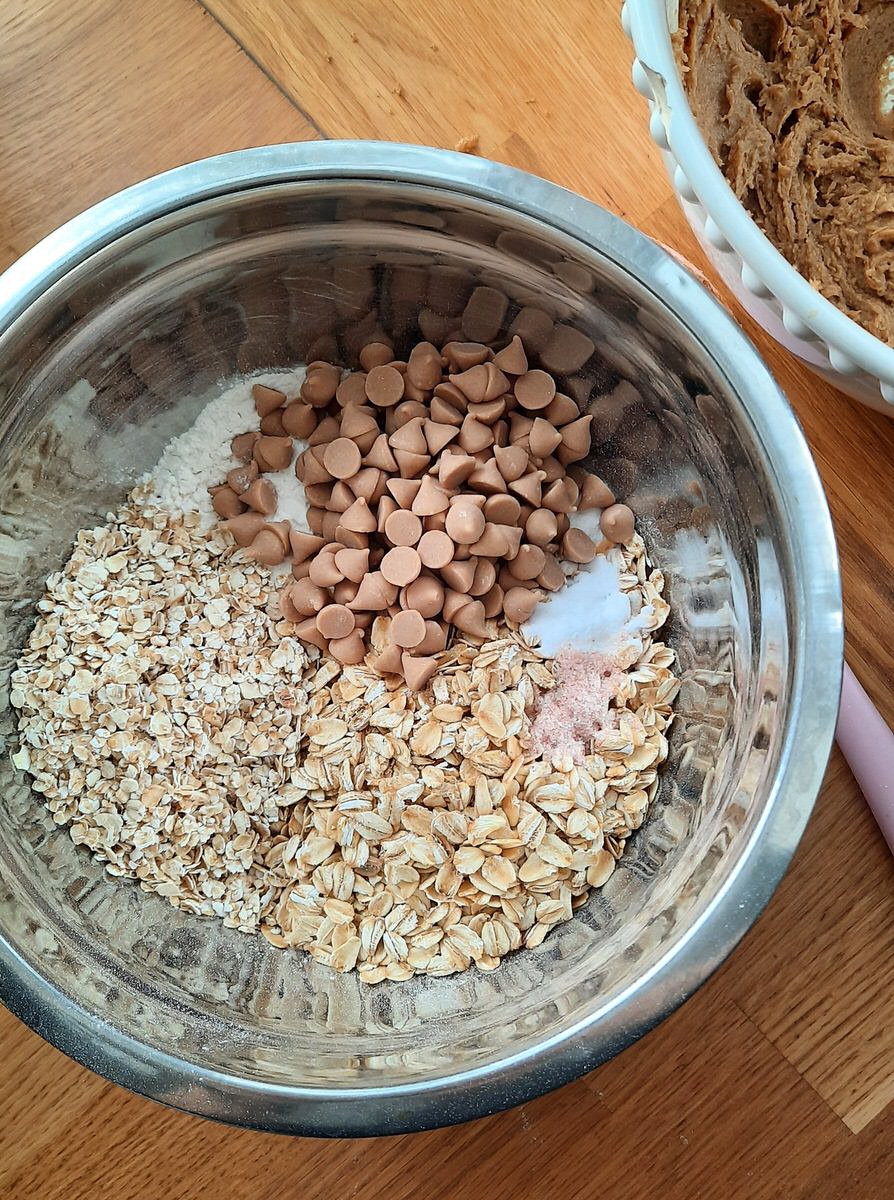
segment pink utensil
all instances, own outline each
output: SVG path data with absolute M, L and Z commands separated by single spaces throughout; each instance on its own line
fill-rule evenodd
M 888 726 L 851 670 L 845 662 L 839 716 L 836 734 L 838 744 L 875 818 L 890 849 L 894 852 L 894 732 Z

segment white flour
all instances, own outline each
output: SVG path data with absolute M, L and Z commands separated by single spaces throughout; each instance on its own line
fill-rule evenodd
M 299 366 L 291 370 L 262 372 L 237 379 L 220 395 L 207 404 L 191 428 L 168 443 L 155 467 L 146 478 L 154 482 L 153 501 L 172 513 L 198 512 L 204 528 L 210 528 L 220 519 L 214 514 L 207 488 L 224 481 L 227 472 L 236 465 L 229 445 L 235 436 L 257 428 L 258 419 L 251 393 L 251 384 L 258 383 L 277 388 L 291 398 L 296 395 L 305 376 L 305 367 Z M 307 531 L 307 507 L 302 484 L 295 478 L 292 465 L 284 470 L 267 476 L 276 489 L 278 502 L 276 518 L 291 520 L 297 528 Z M 295 445 L 294 459 L 306 446 L 299 439 Z
M 639 615 L 632 617 L 628 596 L 621 591 L 618 567 L 601 553 L 590 563 L 577 568 L 576 563 L 563 563 L 566 573 L 577 570 L 560 591 L 550 594 L 537 607 L 524 628 L 525 635 L 538 638 L 543 652 L 550 657 L 556 657 L 562 649 L 570 647 L 582 652 L 599 652 L 610 656 L 618 654 L 634 639 L 641 640 L 641 633 L 652 613 L 651 606 L 645 606 Z M 597 509 L 574 514 L 571 518 L 572 526 L 581 529 L 597 542 L 602 536 L 599 526 L 601 512 Z

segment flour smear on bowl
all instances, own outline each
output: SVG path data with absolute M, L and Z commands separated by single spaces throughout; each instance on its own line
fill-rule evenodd
M 608 879 L 656 794 L 677 687 L 671 650 L 655 638 L 668 614 L 661 571 L 650 565 L 631 511 L 580 465 L 590 451 L 589 423 L 548 373 L 529 366 L 523 343 L 515 338 L 497 351 L 474 343 L 419 344 L 402 363 L 380 342 L 366 347 L 354 372 L 319 363 L 230 381 L 102 527 L 80 531 L 66 566 L 49 578 L 31 637 L 11 680 L 21 740 L 14 757 L 59 824 L 113 875 L 135 880 L 179 908 L 308 954 L 337 971 L 357 970 L 365 983 L 496 967 L 511 950 L 535 947 Z

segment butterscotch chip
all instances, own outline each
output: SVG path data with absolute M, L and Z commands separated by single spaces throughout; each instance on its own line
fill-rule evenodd
M 505 493 L 507 485 L 494 459 L 478 464 L 468 480 L 469 485 L 479 493 L 489 496 Z
M 379 427 L 374 413 L 361 406 L 351 406 L 343 411 L 340 423 L 332 437 L 342 436 L 354 442 L 362 454 L 367 454 L 375 443 L 380 435 Z
M 371 403 L 377 407 L 386 408 L 396 405 L 404 395 L 404 377 L 393 365 L 378 365 L 371 368 L 366 379 L 365 386 L 366 394 Z
M 253 560 L 268 566 L 275 566 L 282 562 L 285 556 L 281 540 L 275 531 L 266 528 L 259 531 L 246 549 L 247 555 Z
M 477 559 L 471 557 L 462 561 L 455 559 L 441 568 L 440 573 L 443 580 L 454 591 L 462 593 L 468 593 L 473 581 L 477 563 Z
M 225 520 L 236 517 L 244 511 L 245 505 L 235 491 L 227 485 L 222 485 L 209 490 L 212 497 L 212 507 L 216 515 Z
M 341 421 L 335 417 L 325 416 L 318 424 L 312 435 L 307 439 L 309 447 L 321 446 L 321 456 L 325 450 L 325 446 L 340 435 Z M 353 409 L 344 411 L 353 413 Z
M 368 534 L 376 531 L 377 521 L 365 498 L 359 496 L 342 514 L 340 523 L 343 527 L 358 533 Z
M 521 546 L 517 554 L 509 565 L 510 573 L 517 579 L 523 580 L 534 579 L 541 573 L 545 564 L 545 553 L 541 547 L 528 544 Z
M 537 411 L 546 408 L 553 399 L 556 393 L 556 386 L 554 378 L 545 371 L 535 369 L 518 378 L 515 382 L 514 392 L 520 406 L 529 411 Z
M 325 407 L 334 399 L 342 372 L 336 367 L 326 362 L 319 365 L 312 364 L 300 389 L 300 395 L 303 400 L 314 407 Z
M 430 455 L 435 456 L 458 435 L 458 429 L 456 425 L 446 423 L 442 424 L 427 418 L 423 424 L 425 444 Z
M 376 511 L 377 519 L 376 529 L 378 533 L 384 533 L 385 522 L 392 512 L 397 511 L 398 505 L 392 496 L 386 495 L 379 500 Z
M 583 564 L 591 562 L 595 556 L 596 550 L 594 542 L 584 531 L 576 528 L 570 528 L 564 535 L 561 542 L 561 551 L 564 558 L 572 562 Z
M 386 365 L 392 362 L 394 355 L 393 349 L 390 345 L 380 342 L 372 342 L 360 349 L 359 358 L 362 367 L 367 372 L 377 367 Z
M 489 379 L 485 364 L 478 364 L 458 373 L 451 374 L 448 381 L 461 391 L 468 402 L 480 403 L 485 400 Z
M 303 620 L 303 615 L 295 606 L 292 599 L 291 590 L 291 586 L 287 584 L 279 593 L 279 607 L 281 615 L 285 620 L 298 624 Z
M 489 592 L 496 582 L 496 569 L 493 562 L 486 559 L 479 559 L 476 565 L 472 582 L 469 588 L 469 594 L 474 597 L 480 597 Z
M 334 558 L 336 566 L 346 579 L 356 584 L 360 583 L 369 571 L 369 548 L 361 549 L 344 548 L 335 552 Z
M 419 612 L 413 609 L 408 609 L 397 614 L 392 620 L 390 628 L 390 635 L 394 642 L 406 650 L 417 646 L 423 641 L 426 631 L 424 618 Z
M 318 507 L 313 506 L 308 509 L 307 518 L 307 522 L 310 529 L 315 535 L 322 535 L 323 531 L 322 527 L 323 521 L 324 511 Z
M 372 668 L 380 675 L 401 675 L 403 670 L 401 661 L 403 652 L 400 646 L 392 642 L 372 661 Z
M 486 619 L 483 604 L 478 600 L 472 600 L 453 615 L 453 622 L 460 631 L 476 636 L 483 637 L 487 635 Z
M 246 492 L 253 482 L 258 479 L 260 473 L 258 464 L 253 461 L 247 464 L 236 467 L 227 472 L 226 479 L 227 485 L 239 496 Z
M 347 636 L 340 638 L 335 638 L 330 641 L 328 649 L 330 654 L 339 662 L 344 665 L 355 665 L 363 661 L 365 654 L 365 647 L 362 635 L 359 630 L 354 630 Z
M 531 454 L 536 457 L 542 459 L 552 454 L 553 450 L 562 443 L 563 435 L 552 425 L 547 421 L 538 417 L 534 421 L 529 437 L 529 445 Z
M 422 564 L 431 569 L 439 569 L 445 566 L 453 560 L 455 549 L 455 545 L 447 533 L 436 530 L 428 530 L 422 535 L 417 548 Z
M 478 403 L 470 403 L 467 410 L 467 416 L 484 424 L 493 426 L 506 412 L 506 399 L 501 397 L 496 399 L 488 400 Z M 496 439 L 496 428 L 493 433 Z
M 417 418 L 424 420 L 429 416 L 429 411 L 426 405 L 415 400 L 407 399 L 385 413 L 386 429 L 389 435 L 395 432 L 411 421 Z
M 505 556 L 509 560 L 513 559 L 518 552 L 520 547 L 522 536 L 522 529 L 516 525 L 507 525 L 496 523 L 493 526 L 506 538 L 508 549 Z
M 329 498 L 325 506 L 331 512 L 343 513 L 354 503 L 355 499 L 354 493 L 346 483 L 342 481 L 338 481 L 331 487 Z
M 559 561 L 553 554 L 546 552 L 544 568 L 537 577 L 537 582 L 549 591 L 556 591 L 565 585 L 565 574 Z
M 541 506 L 542 484 L 545 475 L 540 469 L 529 473 L 516 480 L 509 483 L 509 489 L 535 508 Z
M 251 462 L 254 446 L 260 435 L 256 431 L 250 432 L 238 435 L 231 440 L 231 452 L 234 458 L 243 463 Z
M 259 426 L 261 434 L 272 436 L 283 436 L 287 433 L 283 420 L 283 410 L 276 410 L 261 419 Z
M 416 610 L 425 618 L 431 618 L 437 615 L 442 609 L 445 593 L 442 583 L 436 578 L 432 576 L 421 576 L 405 588 L 405 598 L 407 608 Z
M 442 371 L 442 361 L 440 353 L 435 346 L 428 342 L 422 342 L 413 347 L 408 359 L 407 370 L 407 377 L 413 385 L 425 391 L 431 390 L 441 381 Z
M 265 525 L 264 517 L 259 513 L 247 512 L 224 521 L 224 528 L 230 532 L 239 546 L 244 547 L 249 546 L 256 536 Z
M 315 617 L 308 617 L 297 626 L 296 631 L 298 637 L 306 643 L 316 646 L 325 652 L 327 649 L 327 641 L 319 632 L 316 627 Z
M 400 546 L 387 551 L 380 565 L 380 570 L 385 580 L 399 587 L 406 586 L 418 577 L 422 566 L 420 557 L 415 548 Z
M 553 456 L 548 456 L 540 460 L 540 468 L 544 474 L 544 484 L 548 485 L 558 480 L 567 480 L 566 470 L 563 465 L 558 459 Z M 567 481 L 574 487 L 574 494 L 576 498 L 577 492 L 576 485 L 570 480 Z M 562 449 L 561 446 L 557 449 L 557 453 Z
M 452 370 L 460 373 L 488 360 L 490 353 L 489 347 L 478 341 L 467 342 L 459 341 L 448 341 L 444 348 L 444 356 Z
M 486 619 L 491 619 L 501 614 L 503 610 L 503 605 L 504 593 L 502 587 L 496 582 L 491 589 L 480 598 L 483 605 Z
M 355 442 L 346 437 L 339 437 L 326 447 L 323 458 L 323 464 L 327 471 L 336 479 L 344 480 L 354 475 L 360 469 L 362 456 L 359 448 Z
M 401 659 L 403 674 L 408 687 L 414 691 L 422 691 L 437 669 L 437 658 L 425 656 L 415 656 L 405 651 Z
M 626 543 L 632 538 L 634 531 L 634 515 L 631 509 L 625 504 L 614 504 L 603 510 L 600 519 L 600 527 L 606 538 L 615 543 Z
M 493 361 L 494 365 L 502 371 L 512 375 L 524 375 L 528 369 L 528 361 L 523 344 L 520 338 L 516 333 L 512 338 L 508 345 L 495 355 Z
M 573 398 L 558 392 L 555 397 L 543 412 L 543 417 L 556 427 L 563 426 L 580 416 L 580 411 Z
M 332 488 L 330 484 L 311 484 L 305 483 L 305 496 L 309 504 L 320 509 L 325 509 L 331 496 Z
M 545 509 L 558 513 L 569 513 L 575 508 L 578 493 L 577 488 L 572 480 L 565 478 L 557 480 L 549 486 L 542 496 L 541 505 Z
M 462 502 L 451 506 L 446 517 L 446 532 L 455 544 L 471 544 L 479 540 L 485 530 L 486 520 L 481 509 L 470 503 Z
M 426 453 L 416 453 L 395 448 L 394 453 L 403 479 L 411 479 L 420 474 L 430 465 L 430 456 Z
M 475 556 L 480 556 L 488 558 L 497 558 L 505 556 L 509 549 L 509 544 L 505 535 L 493 524 L 488 523 L 485 527 L 482 537 L 470 546 L 470 553 Z
M 419 416 L 414 416 L 389 436 L 389 444 L 393 451 L 401 450 L 423 455 L 429 453 L 423 427 L 424 423 L 423 418 Z
M 464 419 L 459 435 L 459 445 L 466 453 L 473 454 L 488 448 L 494 444 L 494 432 L 489 426 L 478 421 L 468 414 Z
M 447 631 L 443 624 L 430 618 L 425 621 L 426 631 L 425 639 L 415 648 L 415 655 L 431 655 L 436 654 L 445 649 L 447 641 Z
M 429 474 L 422 478 L 420 487 L 412 503 L 412 511 L 419 516 L 424 517 L 431 516 L 437 513 L 446 511 L 450 503 L 450 498 L 447 493 Z
M 338 538 L 337 536 L 340 525 L 341 515 L 329 512 L 325 512 L 322 519 L 321 530 L 321 534 L 328 540 L 340 540 L 346 544 L 343 538 Z M 362 538 L 366 535 L 354 534 L 354 538 Z M 365 545 L 364 541 L 351 543 L 354 544 Z
M 468 454 L 444 452 L 438 462 L 438 479 L 442 486 L 451 490 L 459 487 L 472 474 L 477 464 L 475 459 Z
M 588 511 L 598 508 L 606 508 L 616 503 L 614 494 L 607 484 L 598 476 L 592 473 L 584 472 L 582 479 L 578 479 L 580 491 L 577 506 L 579 512 Z
M 520 337 L 528 354 L 540 352 L 547 343 L 552 334 L 554 323 L 551 317 L 544 311 L 532 306 L 523 307 L 513 320 L 509 332 Z
M 254 445 L 253 450 L 254 459 L 261 470 L 275 472 L 286 468 L 291 464 L 293 445 L 291 437 L 276 437 L 264 435 L 258 438 Z
M 506 395 L 511 389 L 510 381 L 500 368 L 494 362 L 489 362 L 484 365 L 487 373 L 487 384 L 484 396 L 484 402 L 493 402 L 497 399 Z
M 434 423 L 456 427 L 462 426 L 463 413 L 444 398 L 435 395 L 432 399 L 430 409 L 431 419 Z
M 297 400 L 283 409 L 281 418 L 284 433 L 294 438 L 306 439 L 314 433 L 317 423 L 316 412 L 313 407 Z
M 419 517 L 412 512 L 399 508 L 386 519 L 384 531 L 385 535 L 394 546 L 414 547 L 418 543 L 422 535 L 422 523 Z
M 340 523 L 334 527 L 333 536 L 336 541 L 346 548 L 355 549 L 364 549 L 369 547 L 369 535 L 349 528 Z
M 565 425 L 561 432 L 561 446 L 557 452 L 557 456 L 561 462 L 568 463 L 584 458 L 589 452 L 591 444 L 590 426 L 592 421 L 592 415 L 587 414 Z
M 401 508 L 410 509 L 415 498 L 421 486 L 421 481 L 397 478 L 391 478 L 386 485 L 388 490 Z
M 521 510 L 520 502 L 514 497 L 506 494 L 488 496 L 483 511 L 487 521 L 496 524 L 514 524 L 519 521 Z
M 289 590 L 292 604 L 301 614 L 309 616 L 316 616 L 329 602 L 328 592 L 308 578 L 295 581 Z
M 373 504 L 381 495 L 384 491 L 385 485 L 385 476 L 383 472 L 373 467 L 367 467 L 362 469 L 345 481 L 355 497 L 364 499 L 369 504 Z
M 242 499 L 252 510 L 267 515 L 271 515 L 276 511 L 277 503 L 277 491 L 267 479 L 257 478 L 242 495 Z
M 494 449 L 494 459 L 501 474 L 506 482 L 512 482 L 518 479 L 527 472 L 529 463 L 529 455 L 522 447 L 514 445 L 504 446 L 496 445 Z
M 367 452 L 363 461 L 366 466 L 386 472 L 397 471 L 397 463 L 389 446 L 387 433 L 382 433 L 376 437 L 371 447 Z
M 295 474 L 306 486 L 332 482 L 332 477 L 323 465 L 322 458 L 323 451 L 310 448 L 299 454 L 295 464 Z
M 555 513 L 542 508 L 534 511 L 528 518 L 525 524 L 525 535 L 529 542 L 541 547 L 545 547 L 557 537 L 557 522 Z
M 526 444 L 531 430 L 533 426 L 533 418 L 529 417 L 517 412 L 512 412 L 509 416 L 510 427 L 509 440 L 513 445 Z
M 508 619 L 520 624 L 528 621 L 542 596 L 537 590 L 515 586 L 506 591 L 503 597 L 503 611 Z
M 393 603 L 397 596 L 397 587 L 386 580 L 380 571 L 369 572 L 361 582 L 357 593 L 349 606 L 352 611 L 364 610 L 375 611 L 381 611 L 388 608 Z
M 595 344 L 587 335 L 570 326 L 559 323 L 555 325 L 550 337 L 541 352 L 541 360 L 547 370 L 562 374 L 570 374 L 581 369 L 595 351 Z
M 323 588 L 330 588 L 345 578 L 336 565 L 334 555 L 326 552 L 320 552 L 310 563 L 309 577 L 312 582 Z
M 452 622 L 456 613 L 470 602 L 470 598 L 467 592 L 450 589 L 445 592 L 445 599 L 443 607 L 443 617 L 445 621 Z
M 316 617 L 316 626 L 319 632 L 327 639 L 347 637 L 354 630 L 355 622 L 353 613 L 344 605 L 338 604 L 329 604 L 319 611 Z
M 332 590 L 332 598 L 335 603 L 341 605 L 346 605 L 354 599 L 358 590 L 358 584 L 352 580 L 344 579 L 336 584 Z
M 343 409 L 352 405 L 359 406 L 365 405 L 367 401 L 367 394 L 365 389 L 366 375 L 362 372 L 355 372 L 345 377 L 338 385 L 335 396 L 336 401 Z
M 256 411 L 259 417 L 263 418 L 286 403 L 286 395 L 280 391 L 261 384 L 252 385 L 251 391 Z

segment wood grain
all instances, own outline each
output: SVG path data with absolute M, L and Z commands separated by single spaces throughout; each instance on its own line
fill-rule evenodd
M 351 1197 L 397 1200 L 473 1195 L 485 1200 L 635 1196 L 637 1200 L 875 1200 L 890 1193 L 894 1138 L 888 1117 L 894 1090 L 894 1040 L 888 1011 L 894 980 L 892 861 L 839 755 L 835 753 L 808 832 L 778 893 L 741 947 L 696 998 L 622 1056 L 581 1081 L 516 1110 L 459 1128 L 367 1143 L 295 1141 L 217 1126 L 156 1107 L 87 1073 L 0 1012 L 4 1068 L 0 1075 L 0 1198 L 12 1200 L 189 1200 L 209 1192 L 220 1200 Z M 238 146 L 314 136 L 391 138 L 448 145 L 476 133 L 483 153 L 548 176 L 612 208 L 709 270 L 677 206 L 646 130 L 646 109 L 629 84 L 630 52 L 618 26 L 615 0 L 434 4 L 429 0 L 383 4 L 368 0 L 208 0 L 205 11 L 192 1 L 6 0 L 0 11 L 0 264 L 11 259 L 61 220 L 118 187 L 176 163 Z M 800 415 L 827 489 L 842 553 L 850 661 L 885 715 L 894 722 L 894 641 L 890 614 L 894 581 L 894 424 L 851 404 L 769 341 L 724 292 L 724 298 L 758 345 Z
M 147 176 L 194 159 L 260 143 L 302 140 L 318 135 L 306 119 L 250 61 L 216 23 L 192 0 L 80 0 L 73 6 L 54 0 L 3 0 L 0 19 L 0 270 L 67 218 L 109 194 Z

